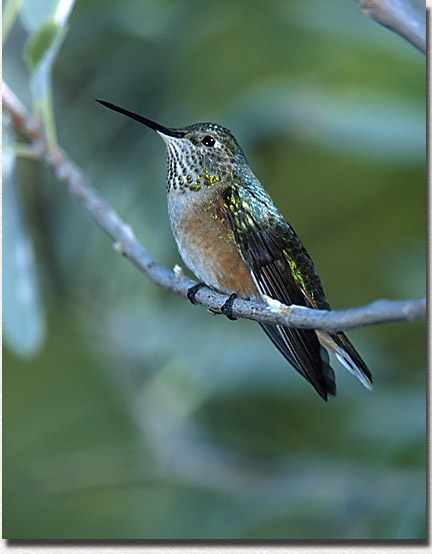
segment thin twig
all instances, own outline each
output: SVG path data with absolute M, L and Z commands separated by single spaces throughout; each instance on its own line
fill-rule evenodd
M 50 150 L 41 128 L 7 85 L 3 82 L 3 107 L 10 115 L 15 130 L 32 144 L 36 146 L 41 158 L 49 165 L 57 177 L 68 189 L 71 195 L 79 201 L 114 242 L 115 249 L 127 258 L 154 283 L 168 290 L 186 298 L 188 289 L 196 283 L 184 275 L 170 271 L 149 254 L 136 238 L 132 230 L 90 184 L 88 179 L 73 161 L 58 147 Z M 331 331 L 346 330 L 359 327 L 393 322 L 421 320 L 425 319 L 426 309 L 426 299 L 397 301 L 381 300 L 365 306 L 351 309 L 336 311 L 317 310 L 298 306 L 286 306 L 282 304 L 269 305 L 240 299 L 235 299 L 233 306 L 233 315 L 265 323 L 274 323 L 294 327 L 319 329 Z M 221 313 L 221 308 L 228 297 L 205 287 L 196 292 L 196 301 L 214 313 Z
M 426 54 L 426 6 L 424 0 L 357 0 L 358 4 L 365 15 L 398 34 L 410 42 L 422 52 Z

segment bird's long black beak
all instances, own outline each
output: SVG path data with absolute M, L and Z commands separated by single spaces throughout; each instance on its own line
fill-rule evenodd
M 120 113 L 135 120 L 160 133 L 166 135 L 179 138 L 184 136 L 186 132 L 176 129 L 168 128 L 150 120 L 140 115 L 115 105 L 109 102 L 102 100 L 95 100 L 100 104 L 112 110 Z

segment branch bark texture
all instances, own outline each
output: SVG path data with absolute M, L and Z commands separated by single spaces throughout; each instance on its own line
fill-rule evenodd
M 186 298 L 188 289 L 197 283 L 180 273 L 169 270 L 152 257 L 136 238 L 131 228 L 101 196 L 90 183 L 87 177 L 73 161 L 58 147 L 50 148 L 40 126 L 4 82 L 2 96 L 4 109 L 10 116 L 15 130 L 30 143 L 36 155 L 47 163 L 58 179 L 92 216 L 98 224 L 113 240 L 115 249 L 127 258 L 155 284 Z M 423 320 L 426 314 L 426 299 L 396 301 L 380 300 L 365 306 L 351 309 L 335 311 L 319 310 L 292 305 L 288 306 L 275 302 L 270 305 L 239 299 L 235 299 L 233 306 L 233 315 L 239 317 L 267 323 L 274 323 L 293 327 L 317 329 L 332 331 L 347 330 L 359 327 L 393 322 Z M 196 292 L 196 301 L 213 313 L 221 313 L 221 308 L 228 297 L 205 287 Z

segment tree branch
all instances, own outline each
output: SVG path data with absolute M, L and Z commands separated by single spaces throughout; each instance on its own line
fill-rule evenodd
M 398 34 L 410 42 L 425 54 L 426 52 L 426 6 L 424 0 L 357 0 L 362 11 L 365 15 Z
M 138 241 L 132 230 L 90 184 L 89 180 L 72 160 L 58 147 L 50 148 L 40 126 L 5 83 L 3 83 L 2 99 L 4 108 L 9 114 L 15 130 L 31 144 L 38 156 L 48 164 L 56 176 L 68 189 L 71 195 L 77 199 L 92 216 L 98 224 L 113 239 L 115 249 L 127 258 L 155 284 L 186 298 L 188 289 L 196 283 L 178 271 L 172 272 L 154 259 Z M 233 315 L 265 323 L 272 323 L 294 327 L 318 329 L 330 331 L 346 330 L 363 326 L 403 321 L 425 320 L 426 308 L 426 299 L 398 301 L 381 300 L 362 307 L 337 311 L 318 310 L 297 306 L 287 306 L 273 300 L 267 304 L 254 302 L 236 298 L 233 305 Z M 213 313 L 221 313 L 221 308 L 228 297 L 205 287 L 196 292 L 196 301 Z

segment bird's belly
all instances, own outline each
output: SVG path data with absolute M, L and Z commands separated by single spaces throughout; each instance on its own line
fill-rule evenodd
M 258 297 L 259 293 L 253 280 L 251 272 L 243 258 L 235 242 L 231 228 L 227 220 L 215 212 L 211 213 L 199 211 L 187 217 L 182 217 L 175 221 L 171 221 L 173 232 L 179 252 L 186 265 L 193 271 L 197 278 L 216 290 L 227 294 L 236 293 L 245 298 Z

